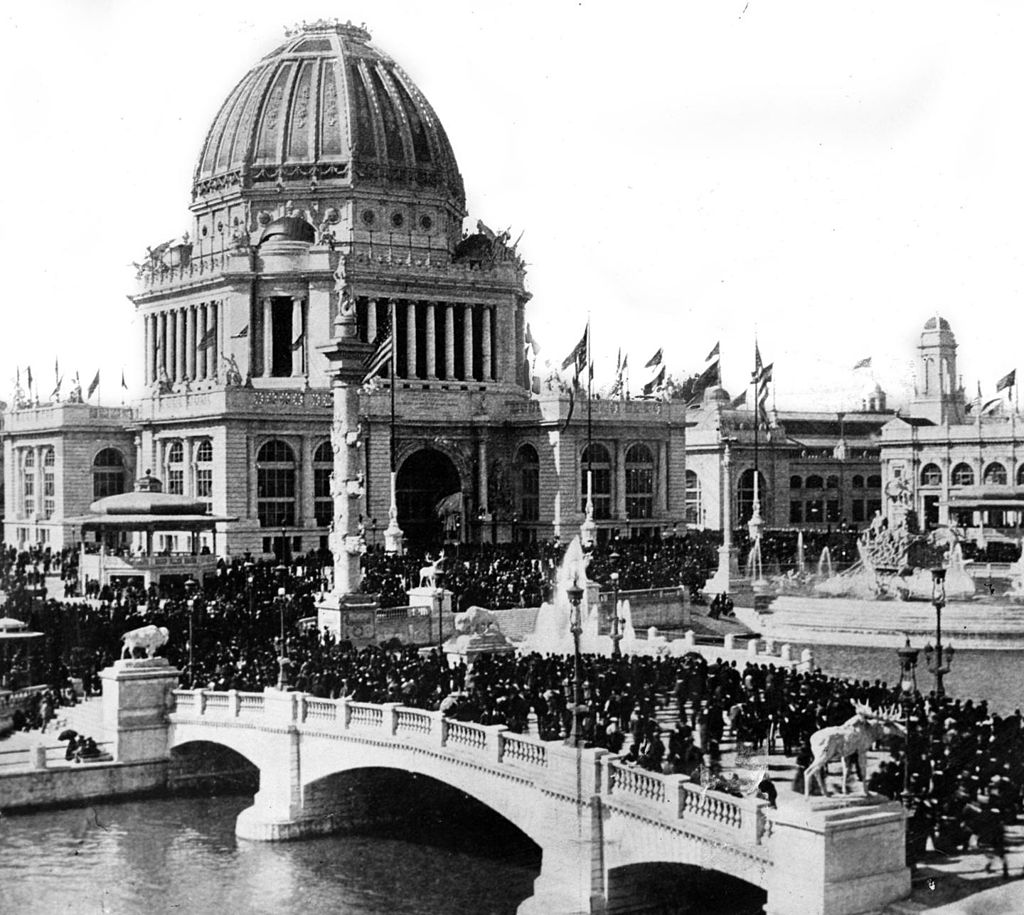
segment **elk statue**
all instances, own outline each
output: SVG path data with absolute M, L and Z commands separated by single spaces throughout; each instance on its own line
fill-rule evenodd
M 442 568 L 444 561 L 444 553 L 442 550 L 440 554 L 432 563 L 421 568 L 419 572 L 419 587 L 425 587 L 434 588 L 437 574 Z M 427 559 L 430 558 L 428 553 Z
M 804 793 L 808 794 L 812 777 L 817 779 L 822 795 L 828 795 L 822 770 L 827 772 L 828 763 L 837 759 L 842 762 L 843 782 L 843 794 L 847 794 L 848 759 L 856 754 L 861 774 L 863 791 L 867 794 L 867 752 L 881 737 L 890 732 L 906 737 L 906 730 L 896 719 L 898 714 L 894 708 L 877 712 L 866 705 L 851 700 L 856 713 L 842 725 L 822 728 L 814 733 L 809 740 L 814 759 L 804 772 Z

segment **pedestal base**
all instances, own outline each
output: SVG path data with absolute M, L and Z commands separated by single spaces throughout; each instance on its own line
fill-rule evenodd
M 376 613 L 379 605 L 375 599 L 365 594 L 337 595 L 328 593 L 318 605 L 318 629 L 330 632 L 338 641 L 347 640 L 357 647 L 364 647 L 376 644 Z
M 166 758 L 168 733 L 167 712 L 172 702 L 171 692 L 178 686 L 180 671 L 170 666 L 166 658 L 158 657 L 146 659 L 122 659 L 100 672 L 105 737 L 114 743 L 114 757 L 119 762 L 138 762 Z
M 740 577 L 737 552 L 734 548 L 722 546 L 718 549 L 719 559 L 718 567 L 714 575 L 706 583 L 702 591 L 705 595 L 712 596 L 719 594 L 728 594 L 734 591 L 738 584 Z
M 271 842 L 292 841 L 314 836 L 325 835 L 337 830 L 339 825 L 333 816 L 289 818 L 278 818 L 254 806 L 245 809 L 237 816 L 235 831 L 237 837 L 251 841 Z

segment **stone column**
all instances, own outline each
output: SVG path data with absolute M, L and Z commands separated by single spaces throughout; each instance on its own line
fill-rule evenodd
M 358 592 L 361 579 L 360 559 L 365 546 L 359 527 L 359 513 L 364 494 L 363 459 L 359 421 L 359 390 L 364 370 L 364 361 L 372 351 L 372 344 L 359 340 L 355 309 L 341 311 L 334 324 L 332 341 L 322 349 L 330 364 L 333 401 L 331 440 L 334 457 L 332 476 L 333 520 L 329 541 L 334 563 L 333 587 L 319 608 L 319 623 L 347 637 L 358 627 L 361 644 L 372 642 L 375 622 L 374 604 Z
M 425 302 L 424 306 L 426 310 L 426 378 L 433 381 L 437 378 L 436 355 L 436 327 L 435 302 Z
M 165 315 L 166 330 L 165 337 L 165 369 L 168 377 L 171 381 L 175 380 L 176 327 L 175 311 L 168 311 Z
M 446 380 L 453 380 L 455 376 L 455 339 L 454 316 L 454 307 L 453 303 L 449 302 L 445 304 L 445 322 L 444 326 L 445 342 L 445 376 Z
M 175 362 L 176 380 L 181 381 L 185 379 L 186 361 L 185 357 L 186 351 L 186 342 L 185 309 L 180 308 L 176 310 L 176 351 Z
M 464 380 L 470 381 L 474 379 L 473 368 L 473 306 L 469 304 L 463 306 L 464 320 L 463 349 L 464 372 L 463 376 Z
M 659 508 L 661 512 L 667 515 L 669 511 L 668 490 L 668 456 L 669 450 L 667 442 L 663 441 L 659 443 L 657 472 L 658 488 L 656 500 L 656 504 Z
M 482 318 L 483 322 L 481 335 L 482 365 L 481 379 L 486 382 L 493 380 L 492 359 L 493 309 L 489 306 L 485 306 L 482 310 Z
M 369 298 L 367 305 L 367 333 L 366 338 L 368 342 L 374 343 L 378 334 L 377 325 L 377 298 Z
M 292 297 L 292 319 L 290 347 L 291 345 L 292 368 L 291 373 L 293 377 L 304 375 L 304 359 L 305 339 L 303 331 L 303 297 Z
M 188 306 L 185 311 L 186 329 L 186 377 L 191 381 L 196 380 L 196 347 L 197 343 L 196 332 L 196 306 Z
M 207 350 L 207 377 L 212 379 L 217 377 L 219 372 L 219 361 L 222 350 L 220 338 L 223 323 L 218 313 L 222 310 L 223 303 L 215 301 L 209 304 L 208 315 L 208 330 L 212 332 L 211 343 Z
M 488 494 L 488 469 L 487 462 L 488 458 L 486 438 L 481 437 L 478 443 L 478 463 L 479 467 L 478 482 L 478 507 L 483 516 L 489 515 Z M 483 436 L 483 429 L 481 433 Z
M 209 347 L 208 341 L 205 340 L 207 332 L 207 320 L 208 304 L 204 303 L 198 306 L 197 317 L 197 333 L 196 374 L 197 379 L 204 381 L 207 377 L 207 354 Z
M 410 379 L 417 378 L 416 316 L 415 302 L 409 300 L 406 304 L 406 339 L 407 343 L 406 366 L 406 377 Z
M 152 316 L 145 314 L 144 319 L 144 384 L 149 385 L 153 379 L 152 375 L 153 363 L 153 350 L 151 332 L 153 324 Z
M 263 376 L 269 378 L 273 373 L 273 304 L 271 298 L 263 298 Z

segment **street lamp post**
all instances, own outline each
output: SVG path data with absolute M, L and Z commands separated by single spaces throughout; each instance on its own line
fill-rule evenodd
M 609 556 L 611 567 L 610 579 L 612 584 L 613 594 L 611 625 L 612 657 L 617 658 L 621 657 L 621 645 L 622 633 L 620 627 L 620 623 L 618 599 L 620 578 L 618 570 L 620 555 L 617 551 L 613 551 Z
M 444 586 L 445 574 L 442 568 L 438 568 L 435 572 L 434 577 L 436 592 L 436 598 L 438 610 L 438 624 L 437 643 L 439 656 L 443 656 L 443 630 Z
M 285 615 L 286 591 L 283 586 L 278 588 L 277 601 L 279 612 L 280 632 L 278 641 L 278 653 L 279 675 L 277 686 L 278 691 L 285 691 L 289 688 L 287 668 L 289 663 L 287 656 L 284 613 Z
M 900 666 L 900 697 L 904 718 L 904 725 L 906 732 L 904 754 L 904 763 L 902 797 L 904 806 L 909 809 L 912 798 L 910 787 L 911 747 L 911 711 L 917 693 L 916 673 L 919 651 L 911 647 L 907 636 L 904 647 L 897 649 Z
M 581 702 L 580 645 L 580 639 L 582 631 L 581 612 L 581 604 L 584 591 L 578 584 L 578 580 L 574 579 L 572 586 L 566 589 L 571 608 L 570 628 L 573 638 L 574 649 L 573 666 L 573 690 L 570 732 L 566 744 L 576 747 L 581 746 L 582 738 L 580 731 L 579 714 Z
M 189 638 L 188 645 L 189 687 L 194 688 L 195 677 L 194 670 L 194 628 L 193 624 L 194 616 L 194 598 L 187 599 L 188 613 Z
M 924 650 L 926 665 L 935 678 L 935 692 L 940 699 L 945 696 L 944 679 L 951 669 L 955 649 L 951 646 L 944 648 L 942 642 L 941 613 L 946 604 L 945 578 L 947 571 L 943 568 L 934 568 L 932 572 L 933 584 L 932 603 L 936 611 L 936 644 L 934 650 L 930 644 L 926 645 Z

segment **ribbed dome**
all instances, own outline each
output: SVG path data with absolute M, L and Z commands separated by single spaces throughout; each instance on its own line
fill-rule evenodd
M 195 171 L 193 193 L 196 199 L 235 186 L 273 188 L 280 180 L 325 183 L 344 186 L 371 185 L 432 188 L 450 197 L 461 211 L 465 202 L 463 185 L 449 141 L 432 108 L 407 75 L 392 59 L 369 43 L 370 34 L 362 28 L 319 20 L 293 32 L 282 46 L 255 65 L 228 96 L 209 131 Z
M 948 321 L 940 316 L 933 316 L 927 320 L 924 326 L 923 330 L 935 330 L 937 326 L 941 330 L 947 330 L 951 329 Z

